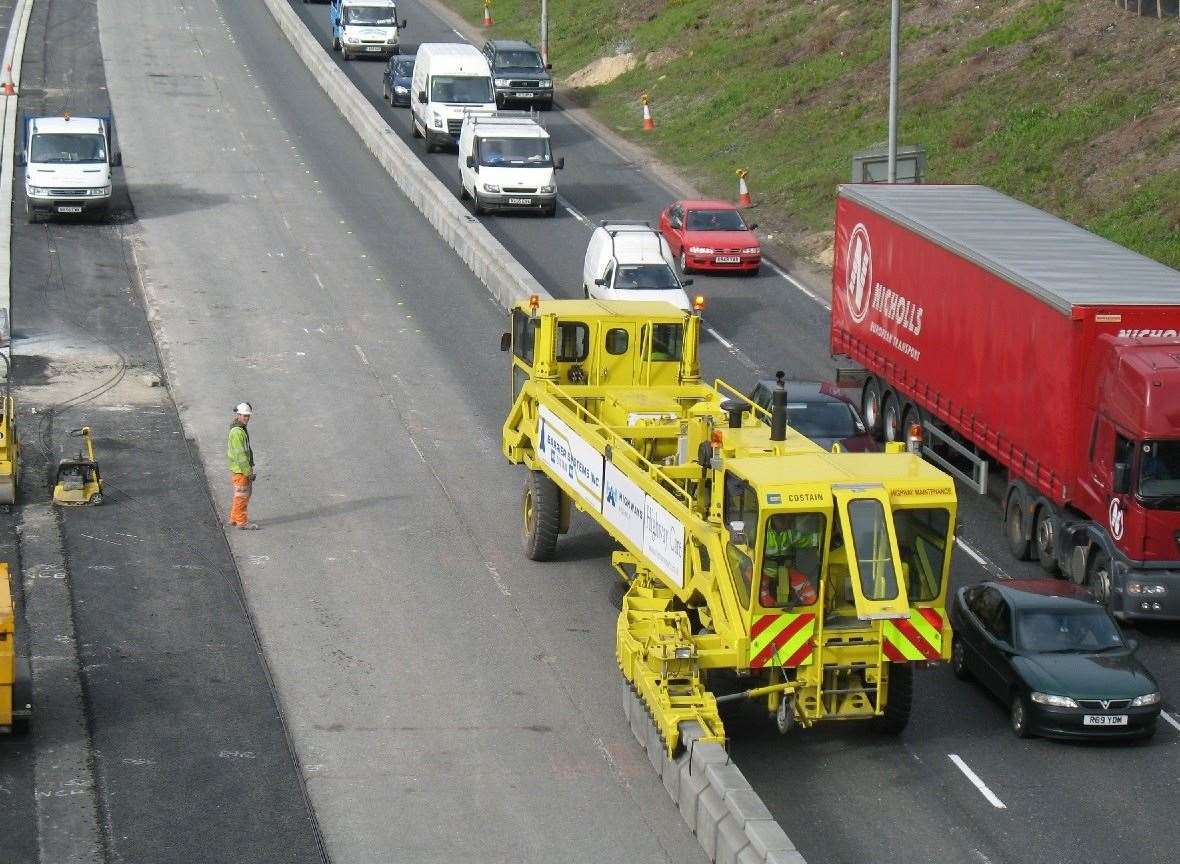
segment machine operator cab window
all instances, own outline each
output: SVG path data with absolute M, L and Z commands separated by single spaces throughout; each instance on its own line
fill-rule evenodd
M 910 613 L 905 574 L 894 523 L 894 512 L 891 508 L 887 491 L 877 484 L 850 485 L 834 490 L 838 507 L 841 532 L 845 542 L 850 587 L 857 618 L 867 620 L 907 618 Z
M 753 585 L 753 563 L 758 525 L 758 501 L 756 492 L 744 479 L 727 472 L 724 483 L 723 520 L 729 534 L 729 542 L 726 546 L 727 558 L 731 573 L 736 577 L 735 581 L 742 607 L 748 609 Z
M 640 341 L 639 352 L 643 370 L 643 379 L 645 383 L 653 385 L 672 385 L 678 383 L 683 350 L 684 328 L 681 323 L 645 323 L 640 330 Z M 751 525 L 747 527 L 752 531 L 755 526 Z
M 767 518 L 763 533 L 763 550 L 759 602 L 764 608 L 789 608 L 813 606 L 820 599 L 820 578 L 827 519 L 820 513 L 779 513 Z

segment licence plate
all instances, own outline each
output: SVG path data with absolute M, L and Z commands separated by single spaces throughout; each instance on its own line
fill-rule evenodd
M 517 92 L 513 95 L 517 98 L 533 98 L 534 94 L 531 92 Z
M 80 206 L 59 206 L 56 208 L 58 213 L 81 213 L 84 209 Z
M 510 197 L 507 202 L 512 205 L 523 205 L 528 206 L 533 203 L 531 198 L 516 198 Z
M 365 49 L 366 52 L 375 53 L 382 51 L 382 48 L 377 46 L 366 46 Z
M 717 256 L 715 259 L 715 263 L 722 264 L 736 264 L 742 262 L 739 256 Z
M 1089 726 L 1126 726 L 1128 723 L 1128 715 L 1084 715 L 1084 725 Z

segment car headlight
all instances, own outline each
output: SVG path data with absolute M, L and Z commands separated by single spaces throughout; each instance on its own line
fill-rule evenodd
M 344 40 L 347 44 L 356 44 L 360 41 L 359 37 L 350 35 L 345 35 Z
M 508 79 L 502 78 L 497 78 L 493 80 L 496 87 L 508 87 Z
M 552 81 L 548 80 L 541 80 L 538 86 L 541 88 L 552 88 Z
M 552 185 L 545 185 L 538 188 L 538 193 L 543 194 L 550 194 L 555 191 L 555 187 Z
M 689 252 L 695 254 L 704 254 L 706 255 L 714 253 L 714 249 L 708 247 L 696 246 L 690 246 L 688 249 Z
M 1071 697 L 1034 692 L 1031 695 L 1032 701 L 1039 704 L 1065 708 L 1079 708 L 1078 703 Z
M 400 85 L 394 85 L 394 92 L 399 94 L 403 94 L 408 93 L 408 88 Z
M 95 197 L 100 197 L 109 196 L 112 190 L 110 185 L 99 187 L 94 187 L 88 190 L 88 195 Z
M 432 125 L 436 128 L 443 128 L 443 119 L 440 115 L 436 113 L 432 113 Z
M 27 194 L 36 196 L 43 195 L 47 195 L 49 190 L 43 187 L 29 186 L 27 188 Z
M 485 183 L 483 186 L 484 192 L 494 193 L 498 193 L 501 191 L 499 186 L 494 184 Z
M 1161 596 L 1167 594 L 1167 586 L 1159 583 L 1133 581 L 1129 581 L 1126 587 L 1127 594 L 1142 595 Z
M 1159 704 L 1161 700 L 1160 692 L 1154 692 L 1134 698 L 1130 703 L 1131 707 L 1144 707 Z
M 741 254 L 751 255 L 760 253 L 760 246 L 754 246 L 740 249 Z

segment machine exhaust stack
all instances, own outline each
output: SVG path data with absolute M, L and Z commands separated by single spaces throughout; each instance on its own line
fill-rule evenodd
M 777 371 L 776 376 L 777 387 L 772 394 L 772 410 L 770 440 L 775 441 L 785 441 L 787 424 L 787 417 L 785 379 L 784 371 Z

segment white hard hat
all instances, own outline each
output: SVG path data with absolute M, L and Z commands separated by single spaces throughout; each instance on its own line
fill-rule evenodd
M 237 405 L 234 410 L 237 415 L 250 416 L 252 413 L 252 408 L 249 402 L 242 402 Z

